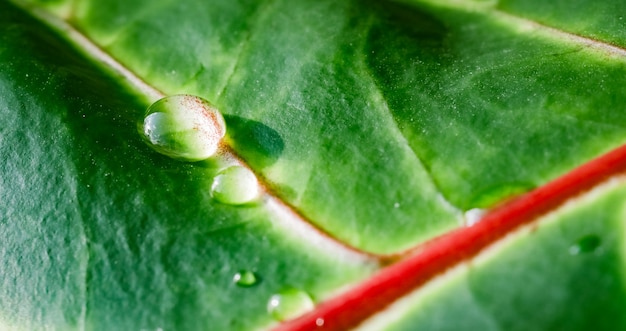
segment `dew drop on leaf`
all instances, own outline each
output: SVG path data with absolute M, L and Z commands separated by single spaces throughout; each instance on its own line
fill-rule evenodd
M 233 280 L 234 283 L 239 286 L 244 287 L 249 287 L 254 285 L 257 283 L 257 279 L 256 275 L 252 272 L 247 270 L 242 270 L 234 275 Z
M 571 246 L 569 250 L 570 254 L 575 255 L 592 252 L 596 250 L 601 244 L 601 240 L 598 236 L 594 235 L 588 235 L 578 239 L 575 244 Z
M 145 117 L 140 127 L 140 132 L 147 143 L 158 152 L 173 158 L 185 161 L 197 161 L 207 159 L 217 152 L 221 139 L 225 136 L 226 128 L 223 117 L 217 109 L 206 100 L 196 96 L 188 95 L 173 95 L 158 100 L 147 109 Z
M 468 210 L 464 213 L 463 217 L 464 217 L 465 226 L 472 226 L 480 221 L 486 214 L 486 210 L 478 208 L 474 208 L 469 210 Z
M 213 181 L 211 188 L 211 194 L 213 198 L 222 203 L 226 204 L 239 205 L 248 203 L 256 200 L 259 196 L 259 185 L 255 175 L 248 169 L 242 166 L 231 166 L 219 172 Z
M 310 296 L 306 292 L 293 288 L 289 288 L 279 292 L 278 294 L 271 296 L 267 306 L 268 313 L 277 320 L 282 321 L 289 320 L 314 309 L 314 303 Z

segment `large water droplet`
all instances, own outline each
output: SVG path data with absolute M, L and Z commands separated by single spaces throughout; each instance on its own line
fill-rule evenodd
M 269 313 L 276 319 L 280 321 L 289 320 L 314 309 L 314 303 L 310 296 L 305 292 L 294 288 L 290 288 L 284 290 L 279 293 L 272 296 L 269 301 L 267 308 Z
M 240 166 L 231 166 L 219 172 L 217 176 L 214 179 L 211 188 L 211 195 L 217 200 L 223 203 L 237 205 L 248 203 L 256 200 L 259 196 L 259 185 L 255 175 L 247 168 Z
M 601 240 L 598 236 L 594 235 L 588 235 L 578 239 L 574 245 L 570 247 L 569 252 L 573 255 L 592 252 L 596 250 L 601 244 Z
M 160 153 L 176 159 L 187 161 L 199 161 L 213 156 L 217 152 L 221 139 L 225 136 L 226 128 L 224 119 L 217 109 L 207 101 L 199 97 L 190 95 L 173 95 L 158 100 L 149 107 L 141 127 L 141 133 L 150 146 Z
M 256 275 L 252 272 L 247 270 L 242 270 L 234 275 L 233 280 L 234 283 L 239 286 L 245 287 L 249 287 L 254 285 L 257 283 L 257 279 Z

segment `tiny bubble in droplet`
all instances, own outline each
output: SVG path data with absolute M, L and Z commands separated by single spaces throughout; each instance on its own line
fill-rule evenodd
M 234 283 L 239 286 L 244 287 L 249 287 L 254 285 L 257 283 L 257 279 L 256 274 L 252 272 L 247 270 L 242 270 L 234 275 L 233 280 Z
M 292 288 L 281 290 L 278 294 L 273 295 L 268 302 L 267 310 L 272 317 L 279 321 L 283 321 L 291 319 L 310 311 L 314 309 L 314 303 L 310 296 L 304 291 Z

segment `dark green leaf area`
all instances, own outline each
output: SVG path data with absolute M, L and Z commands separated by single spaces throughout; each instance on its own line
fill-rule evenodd
M 270 296 L 286 287 L 302 289 L 319 301 L 336 288 L 370 275 L 373 266 L 312 244 L 276 223 L 277 216 L 260 204 L 243 207 L 219 205 L 209 195 L 213 171 L 208 163 L 187 164 L 170 159 L 151 150 L 141 139 L 136 126 L 147 106 L 82 58 L 46 28 L 4 2 L 0 2 L 0 110 L 0 154 L 2 158 L 0 184 L 2 200 L 0 225 L 0 329 L 37 330 L 41 329 L 148 330 L 252 330 L 275 322 L 265 309 Z M 242 287 L 233 283 L 233 277 L 242 270 L 252 272 L 259 278 L 254 286 Z
M 620 57 L 610 55 L 603 50 L 594 50 L 579 42 L 564 37 L 560 34 L 493 11 L 473 11 L 424 6 L 422 10 L 431 13 L 410 16 L 408 8 L 388 9 L 383 19 L 377 19 L 369 31 L 366 47 L 367 63 L 379 86 L 399 127 L 411 147 L 424 163 L 444 195 L 455 205 L 464 210 L 477 207 L 489 207 L 509 197 L 539 186 L 626 141 L 626 114 L 623 110 L 624 90 L 611 88 L 621 84 L 626 73 L 626 65 Z
M 626 305 L 626 257 L 624 253 L 626 242 L 623 218 L 626 186 L 622 184 L 575 206 L 571 205 L 539 224 L 538 228 L 511 240 L 451 275 L 444 284 L 433 284 L 411 299 L 410 308 L 388 330 L 608 330 L 626 330 L 626 317 L 623 312 Z
M 626 47 L 626 35 L 624 31 L 626 27 L 626 21 L 623 1 L 619 0 L 592 1 L 588 0 L 558 0 L 552 1 L 530 0 L 499 0 L 497 8 L 505 12 L 532 20 L 553 28 L 560 29 L 585 37 L 616 45 L 622 48 Z
M 229 140 L 238 153 L 267 180 L 280 197 L 296 207 L 306 217 L 339 239 L 365 250 L 384 253 L 405 249 L 457 225 L 457 214 L 442 198 L 426 171 L 396 126 L 385 101 L 368 68 L 366 51 L 367 31 L 382 9 L 373 1 L 280 1 L 249 2 L 243 1 L 194 1 L 179 3 L 146 4 L 151 10 L 125 11 L 111 7 L 103 13 L 99 5 L 86 4 L 84 13 L 74 18 L 78 26 L 135 72 L 169 94 L 181 92 L 198 94 L 215 103 L 229 117 Z M 108 18 L 126 16 L 130 23 L 123 28 L 110 24 Z M 420 19 L 422 14 L 411 10 L 408 15 Z

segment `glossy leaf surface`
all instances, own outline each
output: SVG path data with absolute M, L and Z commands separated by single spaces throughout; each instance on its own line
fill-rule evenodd
M 88 329 L 93 330 L 188 329 L 248 330 L 273 323 L 274 319 L 266 312 L 266 305 L 271 296 L 286 287 L 294 287 L 308 292 L 319 301 L 341 286 L 367 276 L 376 265 L 358 256 L 329 250 L 274 223 L 277 215 L 263 206 L 232 207 L 214 202 L 209 194 L 213 170 L 205 164 L 184 164 L 151 151 L 138 134 L 135 121 L 142 116 L 146 107 L 38 23 L 6 3 L 0 3 L 1 38 L 0 107 L 3 122 L 0 148 L 3 158 L 0 194 L 3 198 L 1 228 L 0 319 L 3 329 Z M 236 285 L 232 278 L 242 269 L 258 273 L 258 285 L 244 288 Z

